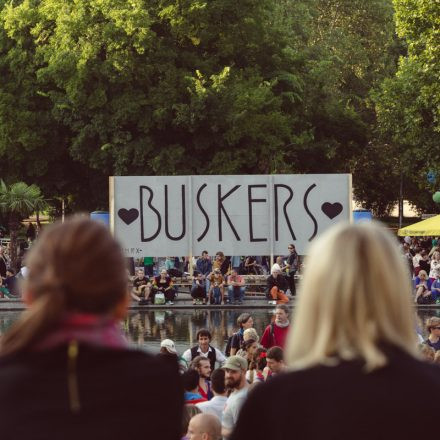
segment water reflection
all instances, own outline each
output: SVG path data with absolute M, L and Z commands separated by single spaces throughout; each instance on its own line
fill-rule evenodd
M 195 337 L 198 330 L 202 328 L 207 328 L 211 331 L 213 338 L 212 344 L 222 350 L 224 349 L 228 338 L 236 329 L 236 320 L 243 310 L 215 310 L 198 309 L 194 310 L 156 311 L 134 312 L 130 313 L 124 324 L 125 331 L 133 344 L 155 351 L 159 349 L 160 340 L 167 338 L 174 340 L 179 351 L 182 351 L 195 343 Z M 273 314 L 271 310 L 253 310 L 254 326 L 260 336 L 271 319 Z
M 179 310 L 165 311 L 161 310 L 137 311 L 131 311 L 123 324 L 124 331 L 133 345 L 152 351 L 158 351 L 161 340 L 167 338 L 173 339 L 180 354 L 190 346 L 195 344 L 195 335 L 200 328 L 208 328 L 213 336 L 213 345 L 224 351 L 228 337 L 235 331 L 237 318 L 245 310 L 217 310 L 196 309 L 194 310 Z M 263 310 L 254 309 L 250 311 L 254 320 L 254 326 L 261 338 L 265 326 L 272 320 L 273 310 L 261 309 Z M 435 316 L 440 317 L 440 309 L 423 308 L 417 310 L 416 316 L 417 326 L 417 332 L 426 338 L 427 336 L 424 324 L 429 317 Z M 20 315 L 20 312 L 0 312 L 0 335 L 4 333 Z

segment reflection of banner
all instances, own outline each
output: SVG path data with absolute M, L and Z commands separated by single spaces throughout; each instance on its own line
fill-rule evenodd
M 173 256 L 200 255 L 204 249 L 211 254 L 221 250 L 226 255 L 258 255 L 285 254 L 287 244 L 294 243 L 299 254 L 304 254 L 308 243 L 320 233 L 336 222 L 351 220 L 351 174 L 330 174 L 326 175 L 269 175 L 137 177 L 110 177 L 111 225 L 116 237 L 121 243 L 127 256 Z

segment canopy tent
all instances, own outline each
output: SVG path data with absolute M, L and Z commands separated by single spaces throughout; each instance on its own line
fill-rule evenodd
M 436 215 L 438 216 L 431 217 L 427 219 L 406 227 L 402 228 L 398 230 L 398 236 L 440 236 L 440 215 Z

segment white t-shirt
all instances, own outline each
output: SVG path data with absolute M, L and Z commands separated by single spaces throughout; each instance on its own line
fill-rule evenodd
M 239 413 L 247 397 L 248 393 L 248 388 L 247 386 L 238 391 L 234 391 L 229 397 L 226 404 L 223 414 L 222 425 L 225 429 L 230 431 L 233 430 L 238 419 Z
M 226 396 L 214 396 L 210 401 L 202 402 L 195 405 L 197 407 L 204 413 L 212 414 L 219 418 L 220 422 L 222 422 L 224 408 L 228 399 Z

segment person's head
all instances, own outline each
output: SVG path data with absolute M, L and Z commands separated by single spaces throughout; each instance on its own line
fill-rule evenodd
M 199 383 L 199 373 L 194 369 L 190 369 L 188 370 L 182 374 L 182 380 L 184 391 L 189 392 L 197 392 L 198 387 Z
M 252 316 L 248 313 L 241 313 L 237 319 L 237 323 L 241 329 L 242 327 L 245 331 L 245 329 L 252 328 L 253 324 L 253 320 Z
M 259 341 L 259 337 L 257 331 L 254 329 L 256 328 L 248 328 L 244 330 L 243 335 L 243 340 L 246 341 L 250 339 L 252 339 L 258 342 Z
M 183 437 L 187 434 L 190 421 L 193 417 L 201 413 L 201 410 L 193 404 L 185 404 L 183 408 L 182 419 L 182 427 L 181 436 Z
M 199 271 L 196 275 L 198 280 L 201 281 L 199 280 L 203 280 L 203 274 L 200 272 Z
M 283 258 L 282 256 L 278 256 L 276 259 L 276 264 L 278 264 L 281 268 L 281 266 L 283 263 Z
M 426 271 L 424 270 L 420 270 L 418 274 L 419 279 L 425 281 L 423 280 L 427 280 L 428 276 Z
M 219 368 L 219 369 L 214 370 L 211 375 L 211 386 L 214 393 L 214 394 L 221 395 L 225 395 L 226 393 L 225 378 L 225 372 L 223 369 Z
M 428 332 L 428 333 L 432 333 L 434 335 L 440 337 L 440 318 L 434 316 L 429 318 L 426 321 L 426 328 Z
M 168 274 L 166 269 L 162 269 L 160 272 L 161 279 L 162 278 L 166 278 Z
M 28 312 L 21 317 L 3 337 L 1 352 L 5 354 L 29 349 L 32 345 L 52 331 L 67 313 L 84 313 L 112 317 L 118 319 L 125 317 L 128 303 L 128 290 L 125 261 L 119 245 L 113 238 L 108 228 L 98 222 L 82 217 L 74 217 L 62 223 L 57 223 L 44 230 L 27 255 L 26 260 L 27 273 L 23 284 L 23 298 L 29 306 Z M 101 270 L 90 270 L 97 267 Z
M 248 340 L 243 342 L 242 348 L 246 351 L 248 359 L 251 359 L 253 355 L 258 348 L 259 346 L 258 342 L 252 339 L 250 339 Z
M 289 335 L 286 355 L 287 363 L 295 369 L 307 368 L 315 365 L 336 362 L 340 359 L 351 359 L 358 358 L 364 361 L 366 371 L 377 369 L 387 363 L 387 358 L 382 346 L 389 344 L 394 345 L 411 355 L 417 357 L 417 341 L 414 330 L 415 320 L 411 302 L 412 285 L 407 267 L 399 252 L 397 241 L 386 229 L 374 222 L 365 222 L 356 224 L 337 224 L 313 242 L 308 254 L 308 258 L 295 312 L 295 331 Z M 322 286 L 325 286 L 325 295 L 322 294 Z M 344 252 L 340 251 L 343 242 Z
M 287 323 L 289 315 L 289 311 L 288 307 L 284 304 L 280 304 L 276 306 L 274 314 L 275 314 L 275 322 L 281 324 Z
M 15 276 L 15 272 L 14 269 L 10 268 L 9 267 L 6 271 L 6 275 L 9 277 Z
M 420 256 L 421 254 L 422 258 L 427 258 L 428 256 L 428 252 L 427 254 L 426 250 L 422 250 L 420 253 Z
M 220 252 L 217 252 L 215 257 L 217 261 L 222 262 L 225 260 L 225 256 L 224 256 L 223 252 L 219 251 Z
M 221 440 L 221 424 L 219 418 L 212 414 L 202 413 L 192 417 L 189 423 L 187 435 L 188 440 Z
M 277 278 L 280 274 L 281 276 L 281 268 L 279 264 L 275 263 L 272 267 L 271 269 L 271 273 L 274 278 Z
M 241 389 L 245 385 L 246 381 L 245 377 L 248 365 L 248 363 L 246 359 L 240 356 L 235 355 L 228 358 L 222 368 L 225 370 L 225 381 L 226 387 L 233 390 L 236 389 Z
M 433 259 L 438 260 L 440 260 L 440 253 L 439 251 L 435 251 L 433 254 Z
M 215 268 L 217 269 L 214 269 L 214 275 L 217 276 L 221 275 L 221 270 L 219 268 Z
M 288 251 L 291 253 L 295 252 L 295 246 L 293 244 L 289 244 L 291 245 L 288 245 Z
M 212 338 L 211 333 L 206 329 L 202 329 L 197 332 L 196 337 L 198 343 L 201 348 L 205 348 L 207 350 L 209 346 L 209 344 Z
M 207 252 L 206 250 L 202 252 L 202 257 L 203 259 L 207 259 L 209 258 L 208 251 Z
M 177 355 L 177 351 L 174 342 L 170 339 L 165 339 L 161 341 L 160 347 L 162 352 L 166 354 L 167 353 L 175 355 Z
M 430 346 L 426 344 L 422 343 L 423 344 L 419 344 L 419 350 L 421 355 L 423 359 L 429 362 L 434 362 L 435 356 L 435 349 Z
M 144 269 L 138 269 L 136 273 L 138 278 L 141 278 L 142 279 L 145 275 Z
M 266 354 L 266 358 L 267 366 L 271 372 L 276 374 L 281 372 L 285 369 L 284 357 L 284 353 L 282 347 L 274 346 L 269 349 Z
M 200 377 L 202 377 L 206 379 L 209 379 L 211 374 L 211 367 L 210 360 L 202 356 L 197 356 L 192 360 L 191 364 L 191 368 L 197 371 Z

